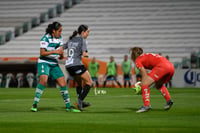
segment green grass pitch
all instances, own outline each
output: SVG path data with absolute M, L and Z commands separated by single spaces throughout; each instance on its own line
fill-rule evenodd
M 65 112 L 64 103 L 60 95 L 59 89 L 53 88 L 46 88 L 39 104 L 38 112 L 31 112 L 30 108 L 32 104 L 35 90 L 34 88 L 8 88 L 10 89 L 0 88 L 0 133 L 132 133 L 136 132 L 141 133 L 191 133 L 200 132 L 200 88 L 174 88 L 168 89 L 174 101 L 173 107 L 168 111 L 163 110 L 166 103 L 164 99 L 156 89 L 150 89 L 151 95 L 151 102 L 152 110 L 148 112 L 136 114 L 136 110 L 143 104 L 141 95 L 135 95 L 133 90 L 128 88 L 104 88 L 103 90 L 107 92 L 106 94 L 102 94 L 95 95 L 94 89 L 91 90 L 86 100 L 92 103 L 91 107 L 85 109 L 85 112 L 77 113 Z M 75 88 L 70 88 L 69 91 L 72 105 L 76 100 Z

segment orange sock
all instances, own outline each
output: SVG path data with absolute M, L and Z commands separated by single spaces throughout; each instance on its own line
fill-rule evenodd
M 150 104 L 150 94 L 149 87 L 146 85 L 142 85 L 141 87 L 142 91 L 142 95 L 144 104 L 144 106 L 149 106 Z
M 167 101 L 171 99 L 170 95 L 166 87 L 163 85 L 160 89 L 160 91 L 162 95 L 166 100 Z

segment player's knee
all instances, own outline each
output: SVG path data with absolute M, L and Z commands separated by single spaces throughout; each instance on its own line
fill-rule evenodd
M 44 86 L 47 86 L 47 81 L 45 81 L 41 80 L 40 83 L 41 84 Z
M 66 83 L 60 83 L 59 86 L 62 87 L 66 86 Z
M 89 81 L 85 83 L 88 84 L 90 86 L 92 86 L 93 82 L 92 80 Z

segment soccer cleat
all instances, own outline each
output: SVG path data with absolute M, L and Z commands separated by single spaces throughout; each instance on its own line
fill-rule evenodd
M 140 113 L 150 111 L 152 109 L 150 105 L 148 106 L 143 106 L 139 109 L 136 111 L 136 113 Z
M 82 112 L 80 110 L 73 108 L 75 107 L 69 107 L 71 108 L 67 108 L 66 111 L 69 112 Z
M 79 99 L 78 100 L 77 104 L 76 102 L 75 104 L 80 111 L 83 111 L 83 101 Z
M 173 102 L 170 98 L 170 100 L 168 100 L 164 108 L 165 110 L 169 110 L 173 104 Z
M 83 108 L 90 107 L 92 105 L 88 102 L 83 102 Z
M 32 107 L 31 110 L 33 112 L 37 112 L 37 108 Z
M 37 112 L 37 104 L 33 104 L 31 109 L 29 109 L 33 112 Z
M 83 102 L 82 106 L 84 107 L 82 108 L 90 107 L 92 105 L 88 102 Z M 77 108 L 78 108 L 78 104 L 76 103 L 74 103 Z

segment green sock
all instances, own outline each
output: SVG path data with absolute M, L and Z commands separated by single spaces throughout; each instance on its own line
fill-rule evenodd
M 71 107 L 70 100 L 67 88 L 65 85 L 64 87 L 60 87 L 60 91 L 65 103 L 66 107 L 66 108 L 70 108 Z
M 40 100 L 40 98 L 44 90 L 45 86 L 39 83 L 37 86 L 34 99 L 34 104 L 38 104 L 38 103 Z

